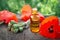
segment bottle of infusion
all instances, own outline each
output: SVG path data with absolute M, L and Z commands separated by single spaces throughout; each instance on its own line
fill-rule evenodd
M 35 32 L 35 33 L 39 32 L 39 26 L 40 20 L 39 22 L 40 16 L 39 18 L 37 8 L 33 8 L 32 10 L 32 14 L 30 18 L 30 28 L 31 32 Z

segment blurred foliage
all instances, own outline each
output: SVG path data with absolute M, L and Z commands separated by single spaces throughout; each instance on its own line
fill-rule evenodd
M 29 4 L 33 7 L 37 7 L 38 8 L 38 12 L 39 10 L 43 15 L 47 16 L 52 15 L 56 15 L 56 10 L 59 10 L 57 8 L 58 0 L 29 0 L 31 1 L 26 0 L 26 4 Z
M 58 4 L 56 6 L 56 11 L 55 9 L 56 15 L 60 17 L 60 0 L 59 0 Z
M 5 9 L 13 12 L 16 13 L 19 11 L 20 11 L 20 10 L 25 3 L 24 0 L 0 0 L 0 10 L 4 10 Z
M 4 10 L 5 9 L 13 12 L 16 13 L 19 11 L 19 13 L 23 5 L 28 4 L 30 4 L 32 8 L 37 7 L 38 11 L 42 13 L 42 14 L 47 16 L 51 15 L 55 15 L 59 16 L 60 14 L 60 0 L 0 0 L 0 10 Z

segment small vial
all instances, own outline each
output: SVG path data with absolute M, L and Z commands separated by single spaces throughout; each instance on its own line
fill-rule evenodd
M 30 28 L 31 32 L 36 32 L 34 33 L 39 32 L 39 26 L 40 20 L 39 22 L 40 18 L 41 17 L 39 17 L 37 12 L 37 8 L 33 8 L 32 10 L 32 14 L 30 18 Z

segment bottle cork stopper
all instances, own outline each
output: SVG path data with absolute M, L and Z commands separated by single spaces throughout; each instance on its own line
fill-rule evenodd
M 33 8 L 32 10 L 32 14 L 37 14 L 37 8 Z
M 32 10 L 36 10 L 37 12 L 37 8 L 33 8 Z

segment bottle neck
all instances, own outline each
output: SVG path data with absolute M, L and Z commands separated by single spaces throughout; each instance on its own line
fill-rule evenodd
M 32 15 L 37 15 L 39 13 L 35 12 L 37 13 L 32 13 Z
M 33 15 L 37 15 L 38 13 L 33 11 L 32 14 Z

